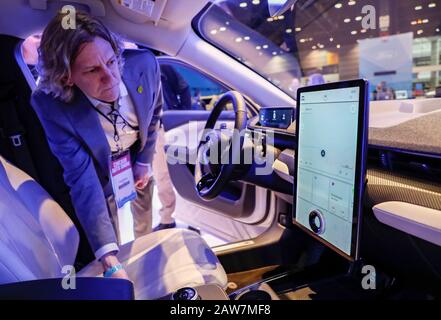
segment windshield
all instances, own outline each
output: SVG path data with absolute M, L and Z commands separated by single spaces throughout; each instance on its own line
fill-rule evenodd
M 367 78 L 371 84 L 371 100 L 386 100 L 431 97 L 441 93 L 441 0 L 424 0 L 414 1 L 392 0 L 371 0 L 367 1 L 355 0 L 336 1 L 324 0 L 299 0 L 293 9 L 279 16 L 269 17 L 267 0 L 219 0 L 199 19 L 199 31 L 206 39 L 258 73 L 295 98 L 298 87 L 310 84 L 315 84 L 360 78 Z

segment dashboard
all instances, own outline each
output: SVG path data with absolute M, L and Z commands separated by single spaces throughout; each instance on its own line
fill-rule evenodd
M 441 150 L 435 149 L 436 148 L 420 139 L 427 136 L 427 123 L 423 118 L 418 121 L 422 124 L 417 123 L 410 128 L 410 124 L 404 122 L 402 131 L 399 125 L 392 128 L 399 133 L 391 132 L 387 129 L 382 130 L 375 128 L 369 128 L 368 169 L 373 168 L 396 172 L 402 174 L 408 175 L 412 178 L 416 178 L 426 181 L 441 183 Z M 276 155 L 273 167 L 275 172 L 282 178 L 289 183 L 293 183 L 294 169 L 294 158 L 296 127 L 295 120 L 285 129 L 285 123 L 280 115 L 284 112 L 285 107 L 266 107 L 263 114 L 271 114 L 276 110 L 276 120 L 262 123 L 261 119 L 262 113 L 248 120 L 247 128 L 251 133 L 255 141 L 259 141 L 262 145 L 263 149 L 273 149 Z M 415 135 L 414 139 L 419 141 L 411 141 L 406 135 L 406 141 L 410 141 L 413 147 L 412 149 L 404 149 L 398 144 L 396 136 L 404 135 L 402 133 L 408 131 Z M 441 127 L 431 129 L 430 138 L 433 134 L 433 139 L 441 134 Z M 266 138 L 269 134 L 273 137 L 273 141 Z M 435 115 L 427 115 L 432 121 Z M 291 108 L 293 111 L 292 115 L 295 119 L 295 109 Z M 394 139 L 395 143 L 391 142 L 390 139 Z M 429 147 L 427 151 L 423 148 Z
M 401 260 L 396 257 L 396 244 L 399 243 L 401 251 L 412 257 L 412 265 L 420 270 L 432 270 L 434 266 L 426 261 L 434 259 L 440 252 L 434 250 L 434 241 L 427 237 L 428 232 L 422 232 L 419 237 L 432 243 L 416 240 L 408 234 L 413 235 L 414 221 L 409 220 L 412 226 L 409 230 L 396 227 L 402 225 L 401 215 L 406 213 L 405 207 L 411 204 L 418 207 L 412 212 L 412 216 L 418 219 L 424 214 L 415 215 L 415 210 L 432 210 L 437 213 L 441 212 L 441 157 L 439 152 L 433 153 L 425 152 L 418 144 L 413 144 L 414 148 L 405 149 L 395 145 L 388 140 L 395 142 L 396 138 L 390 131 L 401 129 L 400 125 L 389 129 L 369 128 L 369 143 L 367 155 L 367 189 L 365 205 L 374 209 L 366 211 L 364 215 L 363 239 L 364 257 L 377 260 L 393 269 L 402 270 Z M 276 196 L 290 205 L 294 205 L 292 195 L 295 169 L 296 129 L 295 120 L 286 128 L 271 122 L 261 122 L 260 114 L 249 119 L 247 128 L 254 141 L 260 141 L 260 149 L 274 153 L 273 174 L 269 176 L 254 177 L 250 182 L 275 192 Z M 415 136 L 420 139 L 427 136 L 427 119 L 421 123 L 402 124 L 403 129 L 408 129 L 409 125 L 420 134 Z M 399 204 L 404 207 L 400 207 L 398 214 L 394 213 L 399 219 L 400 223 L 395 224 L 395 220 L 383 220 L 386 211 L 388 219 L 393 216 L 392 211 L 378 210 L 386 204 Z M 429 131 L 437 137 L 440 129 L 434 127 Z M 421 251 L 427 255 L 424 262 L 421 258 Z M 432 120 L 435 115 L 427 115 L 428 120 Z M 273 135 L 274 141 L 267 138 Z M 398 134 L 403 134 L 404 130 L 400 130 Z M 431 226 L 431 222 L 426 225 Z
M 375 170 L 386 170 L 388 175 L 394 172 L 399 175 L 405 175 L 411 177 L 411 179 L 417 178 L 424 182 L 429 181 L 441 183 L 441 162 L 441 156 L 422 152 L 398 149 L 392 145 L 380 144 L 377 143 L 375 128 L 369 128 L 369 135 L 368 162 L 368 175 Z M 291 187 L 275 190 L 278 186 L 273 184 L 272 186 L 264 184 L 261 186 L 287 194 L 292 192 L 292 184 L 294 179 L 295 145 L 295 141 L 296 129 L 295 120 L 286 128 L 266 123 L 261 123 L 259 114 L 248 120 L 247 128 L 253 138 L 254 142 L 258 141 L 261 149 L 273 152 L 275 156 L 273 166 L 274 172 L 285 182 L 291 185 Z M 278 107 L 266 108 L 267 110 L 280 109 Z M 266 138 L 272 135 L 273 141 Z M 387 131 L 384 136 L 389 136 Z M 422 130 L 418 128 L 418 133 Z

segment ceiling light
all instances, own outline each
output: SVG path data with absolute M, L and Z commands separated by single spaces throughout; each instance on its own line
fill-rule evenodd
M 440 32 L 440 29 L 438 28 L 437 27 L 436 32 Z
M 423 33 L 423 29 L 422 31 L 421 29 L 417 31 L 417 34 L 420 35 Z
M 292 33 L 292 29 L 286 29 L 285 32 L 288 33 Z
M 274 51 L 274 52 L 271 53 L 275 56 L 276 54 L 277 56 L 277 52 Z
M 354 19 L 357 21 L 361 21 L 362 19 L 362 17 L 360 16 L 358 16 Z
M 312 49 L 315 50 L 318 48 L 314 45 L 313 47 L 312 45 Z
M 351 21 L 351 19 L 349 18 L 347 18 L 345 19 L 344 20 L 345 23 L 350 23 Z
M 417 23 L 417 21 L 413 21 L 412 20 L 411 25 L 416 25 Z
M 213 29 L 215 30 L 211 30 L 210 32 L 213 36 L 214 35 L 217 33 L 217 30 Z
M 242 38 L 240 37 L 239 37 L 234 40 L 238 43 L 242 42 Z
M 364 33 L 368 32 L 367 31 L 366 29 L 363 29 L 359 32 Z
M 429 21 L 429 19 L 425 19 L 421 22 L 426 23 L 430 22 Z
M 266 49 L 270 46 L 267 45 L 263 45 L 263 49 Z
M 347 5 L 352 6 L 356 4 L 356 1 L 352 0 L 347 3 L 349 4 Z
M 271 17 L 270 17 L 266 19 L 268 20 L 266 21 L 271 22 L 275 20 Z
M 334 38 L 330 38 L 329 41 L 332 42 L 334 41 Z
M 338 49 L 342 48 L 341 47 L 341 45 L 339 44 L 335 47 Z
M 242 2 L 242 4 L 241 2 L 239 6 L 242 8 L 243 8 L 247 7 L 247 3 L 246 2 Z
M 299 27 L 298 27 L 294 30 L 297 32 L 299 32 L 303 29 Z
M 257 5 L 261 4 L 260 3 L 260 0 L 253 0 L 252 3 L 252 4 Z
M 415 7 L 415 11 L 416 9 L 417 11 L 422 9 L 422 7 L 423 6 L 419 5 Z
M 356 35 L 358 32 L 355 30 L 351 32 L 352 35 Z
M 431 3 L 427 6 L 430 8 L 435 8 L 436 7 L 436 3 Z
M 300 43 L 305 43 L 306 41 L 306 39 L 300 39 Z
M 221 27 L 218 29 L 222 32 L 226 31 L 226 27 Z
M 336 5 L 335 3 L 335 8 L 339 9 L 342 8 L 343 5 L 341 3 L 337 3 Z
M 261 50 L 261 46 L 256 46 L 257 51 L 258 50 Z

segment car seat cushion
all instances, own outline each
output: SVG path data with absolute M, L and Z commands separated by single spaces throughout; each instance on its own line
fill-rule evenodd
M 136 299 L 154 299 L 162 297 L 184 286 L 193 286 L 207 284 L 218 284 L 225 289 L 227 282 L 226 274 L 218 259 L 202 237 L 195 232 L 183 229 L 166 229 L 143 236 L 134 241 L 121 246 L 118 257 L 134 284 Z M 102 276 L 103 269 L 100 262 L 96 261 L 87 266 L 79 272 L 77 276 Z

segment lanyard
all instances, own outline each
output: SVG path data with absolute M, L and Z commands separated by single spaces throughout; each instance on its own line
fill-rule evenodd
M 120 137 L 117 128 L 117 121 L 119 116 L 123 121 L 124 126 L 128 126 L 133 130 L 138 130 L 138 127 L 133 127 L 120 113 L 117 109 L 116 109 L 114 104 L 111 105 L 111 110 L 107 115 L 97 108 L 97 107 L 93 106 L 94 110 L 96 111 L 108 121 L 111 123 L 114 129 L 114 140 L 116 144 L 119 151 L 120 151 L 120 148 L 118 144 Z

